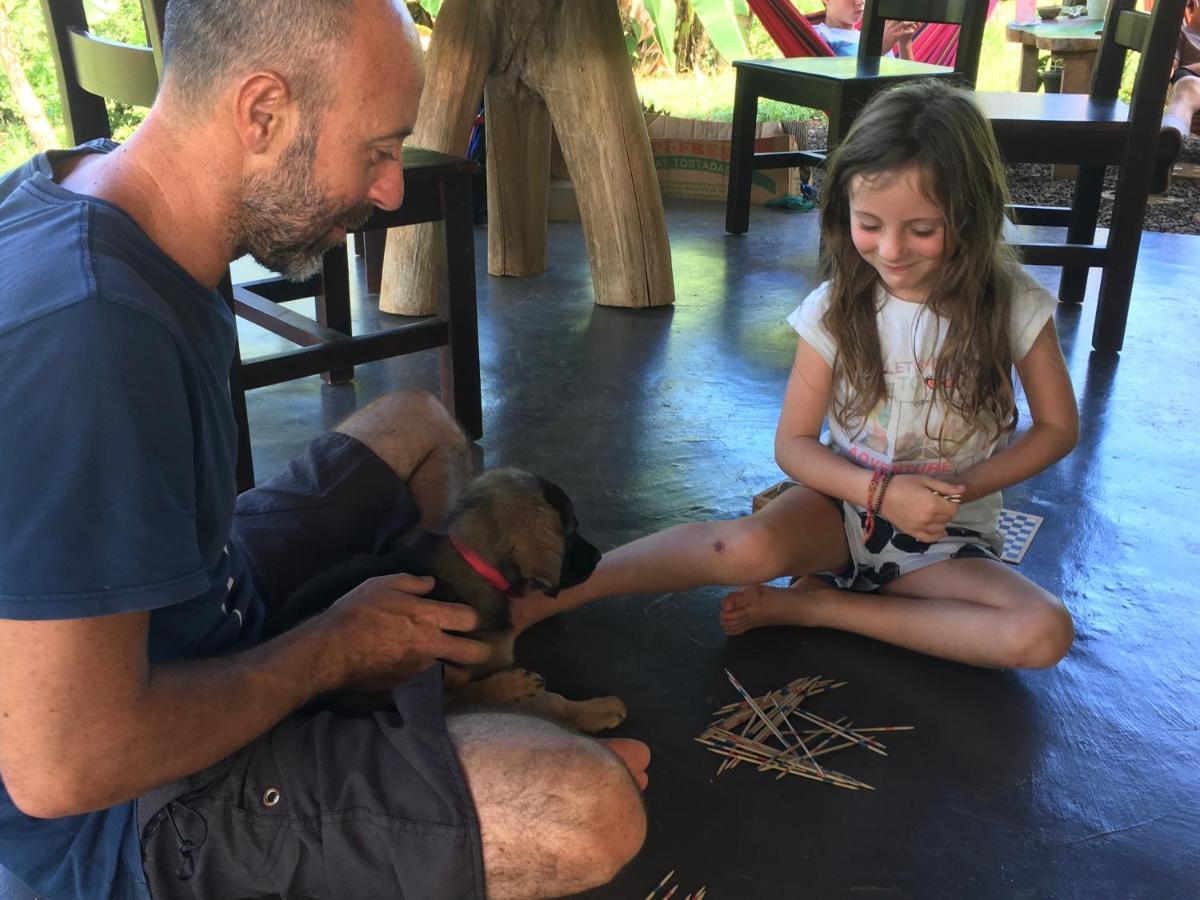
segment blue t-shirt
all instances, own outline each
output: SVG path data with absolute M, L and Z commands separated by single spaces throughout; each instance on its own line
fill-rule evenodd
M 95 142 L 72 151 L 42 155 L 0 179 L 0 448 L 0 618 L 30 620 L 79 618 L 133 611 L 150 611 L 148 654 L 152 663 L 206 657 L 246 648 L 258 642 L 264 610 L 230 536 L 235 498 L 236 429 L 227 381 L 237 334 L 232 313 L 218 293 L 201 285 L 157 247 L 125 212 L 111 204 L 63 189 L 52 180 L 52 164 L 75 152 L 109 152 L 112 142 Z M 0 784 L 0 863 L 38 893 L 55 899 L 147 897 L 132 803 L 93 813 L 52 820 L 35 819 L 20 813 Z
M 825 41 L 833 51 L 835 56 L 846 57 L 857 56 L 859 51 L 861 32 L 856 29 L 833 28 L 822 21 L 814 25 L 814 29 Z M 894 58 L 895 52 L 890 47 L 885 56 Z

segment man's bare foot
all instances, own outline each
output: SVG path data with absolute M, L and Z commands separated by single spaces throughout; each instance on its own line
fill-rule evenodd
M 646 770 L 649 764 L 651 757 L 650 749 L 644 742 L 632 739 L 618 738 L 610 738 L 599 741 L 620 758 L 627 768 L 640 790 L 645 790 L 648 784 L 648 777 Z
M 752 585 L 734 592 L 723 598 L 720 605 L 719 621 L 723 631 L 728 635 L 739 635 L 751 629 L 764 626 L 791 625 L 805 626 L 815 624 L 813 616 L 813 603 L 820 594 L 831 589 L 824 582 L 814 576 L 806 576 L 788 588 L 776 588 L 763 585 Z

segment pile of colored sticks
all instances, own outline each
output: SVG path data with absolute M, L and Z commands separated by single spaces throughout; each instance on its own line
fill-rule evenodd
M 674 900 L 680 886 L 676 883 L 667 888 L 669 882 L 671 882 L 675 874 L 675 870 L 670 870 L 646 896 L 644 900 Z M 706 894 L 706 887 L 702 887 L 696 892 L 683 895 L 680 900 L 703 900 Z M 666 893 L 660 894 L 660 892 L 666 888 Z
M 751 763 L 761 771 L 776 771 L 778 779 L 790 774 L 852 790 L 875 790 L 871 785 L 822 765 L 819 759 L 842 750 L 859 746 L 883 756 L 887 755 L 885 746 L 873 735 L 886 732 L 911 731 L 913 726 L 855 727 L 846 717 L 831 721 L 799 707 L 806 699 L 846 685 L 817 675 L 796 679 L 784 687 L 757 698 L 751 696 L 727 669 L 726 674 L 742 699 L 715 710 L 716 721 L 696 739 L 712 752 L 726 757 L 718 769 L 719 775 L 743 762 Z

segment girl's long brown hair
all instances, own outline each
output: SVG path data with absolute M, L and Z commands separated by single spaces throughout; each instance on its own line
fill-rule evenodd
M 849 190 L 854 179 L 915 166 L 925 193 L 945 213 L 945 260 L 922 310 L 945 319 L 948 328 L 935 364 L 934 400 L 962 418 L 970 432 L 982 431 L 996 438 L 1016 425 L 1016 406 L 1011 378 L 1010 309 L 1015 286 L 1016 256 L 1001 236 L 1007 198 L 1006 175 L 992 130 L 967 91 L 931 79 L 910 82 L 879 94 L 866 106 L 827 163 L 821 219 L 823 273 L 831 282 L 830 304 L 823 320 L 838 347 L 834 368 L 835 380 L 841 378 L 847 389 L 833 399 L 833 415 L 852 434 L 886 393 L 877 320 L 878 273 L 857 251 L 852 241 Z M 944 423 L 936 437 L 942 452 L 965 441 L 967 434 L 947 434 Z

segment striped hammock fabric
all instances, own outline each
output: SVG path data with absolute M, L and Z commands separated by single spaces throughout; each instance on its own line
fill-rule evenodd
M 772 39 L 786 57 L 829 57 L 835 54 L 813 27 L 814 19 L 798 11 L 790 0 L 747 0 L 750 9 L 757 16 Z M 913 41 L 913 56 L 916 61 L 952 67 L 956 58 L 958 26 L 940 23 L 926 23 L 919 27 Z M 988 16 L 996 9 L 999 0 L 989 0 Z M 814 21 L 821 20 L 819 14 Z

